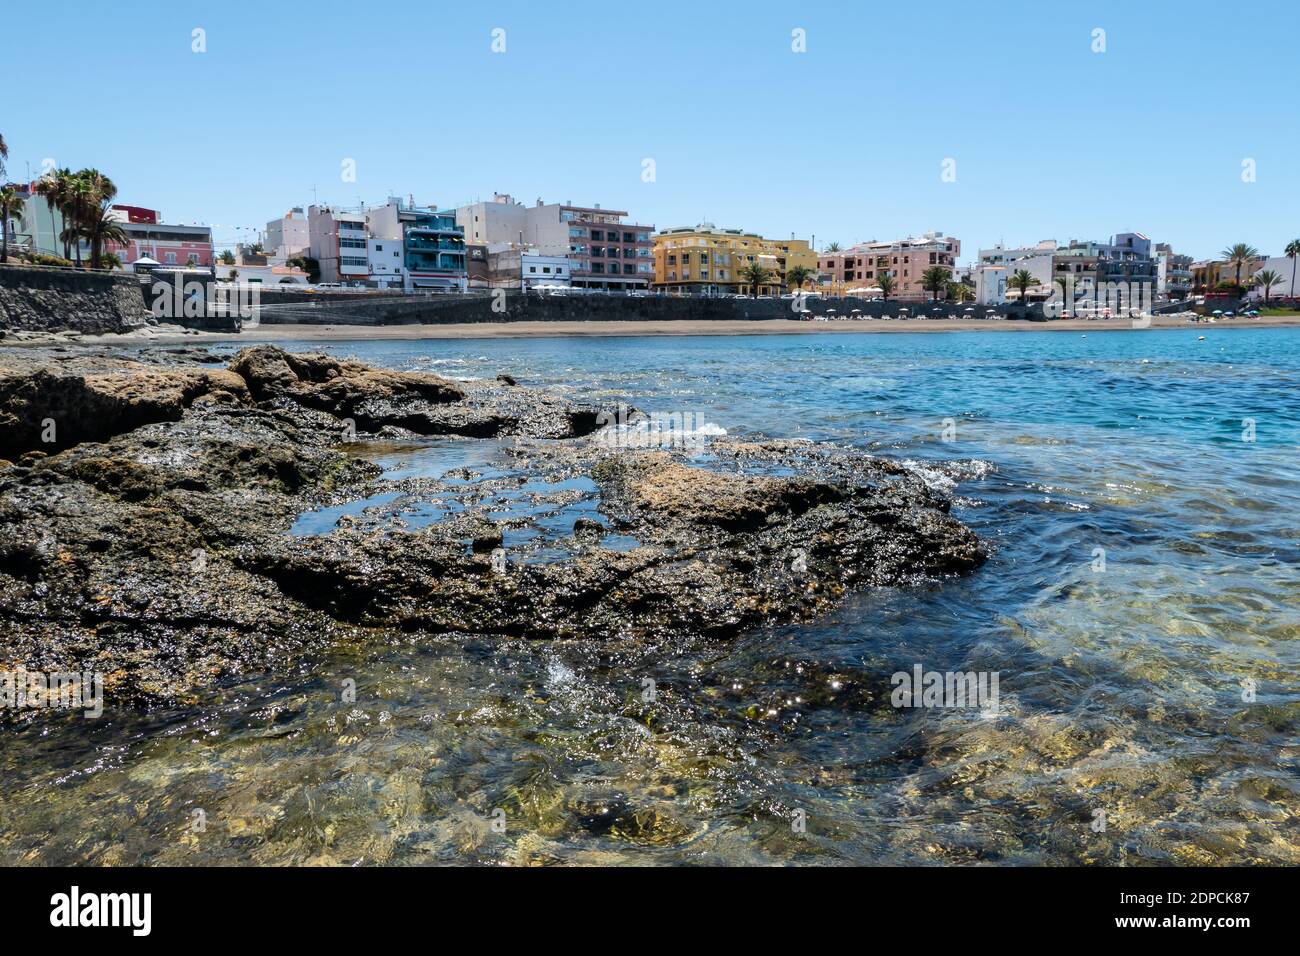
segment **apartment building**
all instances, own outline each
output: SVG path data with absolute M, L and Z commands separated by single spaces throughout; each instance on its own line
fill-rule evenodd
M 463 228 L 457 224 L 456 213 L 415 205 L 411 198 L 405 201 L 391 196 L 384 206 L 372 208 L 367 212 L 366 220 L 373 243 L 370 248 L 375 257 L 372 261 L 383 270 L 391 265 L 392 253 L 400 245 L 402 267 L 409 287 L 417 289 L 466 290 L 468 283 L 466 242 Z
M 837 293 L 858 289 L 868 293 L 878 289 L 877 280 L 887 272 L 894 280 L 893 299 L 924 301 L 932 296 L 923 286 L 925 272 L 935 266 L 946 268 L 955 278 L 957 260 L 961 251 L 961 241 L 940 232 L 927 232 L 920 236 L 885 242 L 866 242 L 834 253 L 824 252 L 816 259 L 816 267 L 822 277 L 821 283 Z
M 308 210 L 309 255 L 319 263 L 321 282 L 364 283 L 369 275 L 366 214 L 364 210 L 346 210 L 326 205 L 311 205 Z
M 652 225 L 627 222 L 628 212 L 604 207 L 600 204 L 582 207 L 571 203 L 547 204 L 539 198 L 533 206 L 523 205 L 507 194 L 496 193 L 492 200 L 463 206 L 456 210 L 456 222 L 464 231 L 466 242 L 486 244 L 489 253 L 511 250 L 550 257 L 562 256 L 570 259 L 570 283 L 575 287 L 615 291 L 647 290 L 653 278 Z
M 264 247 L 272 257 L 281 261 L 307 254 L 311 246 L 308 218 L 302 207 L 293 207 L 282 217 L 269 221 L 266 225 L 266 238 Z
M 1176 254 L 1169 243 L 1157 243 L 1154 248 L 1157 269 L 1156 278 L 1156 295 L 1178 301 L 1186 298 L 1192 293 L 1193 269 L 1193 261 L 1191 256 Z
M 694 227 L 681 227 L 664 230 L 654 236 L 653 246 L 654 287 L 676 294 L 710 295 L 739 294 L 780 295 L 786 290 L 788 271 L 798 265 L 816 274 L 817 257 L 807 240 L 773 240 L 737 229 L 719 229 L 711 223 L 703 223 Z M 745 270 L 756 264 L 767 271 L 770 279 L 754 290 L 745 278 Z

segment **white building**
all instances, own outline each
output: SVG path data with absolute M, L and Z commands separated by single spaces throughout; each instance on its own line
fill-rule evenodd
M 269 221 L 266 226 L 266 240 L 264 246 L 272 257 L 282 261 L 295 257 L 308 254 L 311 245 L 308 218 L 301 207 L 295 207 L 278 219 Z
M 1281 297 L 1288 298 L 1300 296 L 1300 258 L 1283 257 L 1269 257 L 1260 267 L 1251 274 L 1251 278 L 1263 271 L 1270 270 L 1278 274 L 1282 280 L 1279 284 L 1272 286 L 1269 293 L 1269 299 Z M 1258 287 L 1251 290 L 1248 294 L 1250 298 L 1263 299 L 1263 289 Z
M 522 288 L 526 290 L 539 285 L 559 285 L 567 287 L 571 285 L 571 264 L 569 258 L 562 256 L 549 256 L 537 254 L 523 254 L 520 258 L 520 272 Z
M 403 253 L 403 244 L 401 239 L 383 238 L 372 237 L 367 240 L 367 256 L 369 272 L 369 278 L 382 288 L 393 286 L 405 288 L 407 284 Z
M 975 287 L 975 302 L 980 305 L 1001 305 L 1005 303 L 1005 294 L 1007 286 L 1007 266 L 1000 265 L 977 265 L 972 269 Z

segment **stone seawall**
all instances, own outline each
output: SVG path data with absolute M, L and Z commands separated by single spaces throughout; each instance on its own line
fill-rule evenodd
M 550 296 L 512 292 L 499 299 L 488 295 L 418 297 L 275 304 L 261 310 L 260 324 L 313 324 L 358 325 L 433 324 L 521 321 L 636 321 L 774 319 L 798 317 L 791 300 L 771 299 L 723 299 L 604 296 Z M 847 317 L 855 310 L 864 317 L 900 316 L 947 318 L 984 318 L 992 309 L 951 304 L 868 302 L 861 299 L 806 299 L 807 317 L 829 315 Z
M 0 267 L 0 329 L 47 332 L 70 330 L 91 334 L 122 332 L 143 322 L 148 316 L 136 276 L 122 273 L 97 272 L 8 264 Z

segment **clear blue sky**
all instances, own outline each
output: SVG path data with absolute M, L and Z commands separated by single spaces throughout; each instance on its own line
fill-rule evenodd
M 1245 5 L 1204 2 L 983 3 L 751 2 L 428 2 L 96 3 L 45 3 L 0 60 L 25 92 L 1 101 L 0 130 L 10 144 L 9 176 L 18 180 L 48 157 L 73 168 L 95 165 L 120 184 L 120 202 L 159 208 L 169 221 L 212 223 L 220 245 L 313 197 L 338 203 L 381 202 L 392 191 L 446 207 L 505 191 L 521 199 L 605 204 L 659 228 L 700 222 L 845 244 L 940 229 L 963 240 L 963 261 L 982 245 L 1090 238 L 1136 229 L 1200 259 L 1240 240 L 1275 254 L 1300 232 L 1300 129 L 1295 61 L 1300 44 L 1300 3 L 1271 0 Z M 195 27 L 206 29 L 207 53 L 190 52 Z M 807 53 L 791 52 L 794 28 L 806 30 Z M 506 53 L 493 54 L 491 30 L 505 29 Z M 356 183 L 341 181 L 341 162 L 356 160 Z M 655 159 L 656 182 L 642 182 L 642 159 Z M 1106 52 L 1092 52 L 1094 27 L 1106 30 Z M 1256 161 L 1257 182 L 1241 182 L 1245 158 Z M 941 181 L 942 162 L 955 159 L 956 182 Z

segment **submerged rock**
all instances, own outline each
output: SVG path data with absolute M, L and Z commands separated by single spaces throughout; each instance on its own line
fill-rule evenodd
M 746 443 L 721 438 L 700 449 L 620 450 L 591 435 L 609 415 L 512 382 L 460 382 L 261 346 L 239 352 L 223 371 L 201 350 L 120 356 L 88 353 L 62 360 L 0 357 L 0 421 L 7 423 L 0 476 L 0 662 L 46 671 L 103 671 L 109 707 L 189 700 L 234 675 L 288 670 L 341 641 L 387 631 L 652 641 L 699 635 L 731 636 L 754 624 L 820 614 L 854 586 L 910 583 L 974 569 L 985 559 L 982 545 L 920 478 L 890 462 L 807 442 Z M 364 441 L 384 436 L 418 449 L 425 436 L 493 437 L 502 467 L 392 478 L 366 459 Z M 58 441 L 42 442 L 39 416 L 56 420 Z M 321 526 L 309 534 L 297 524 L 305 512 Z

